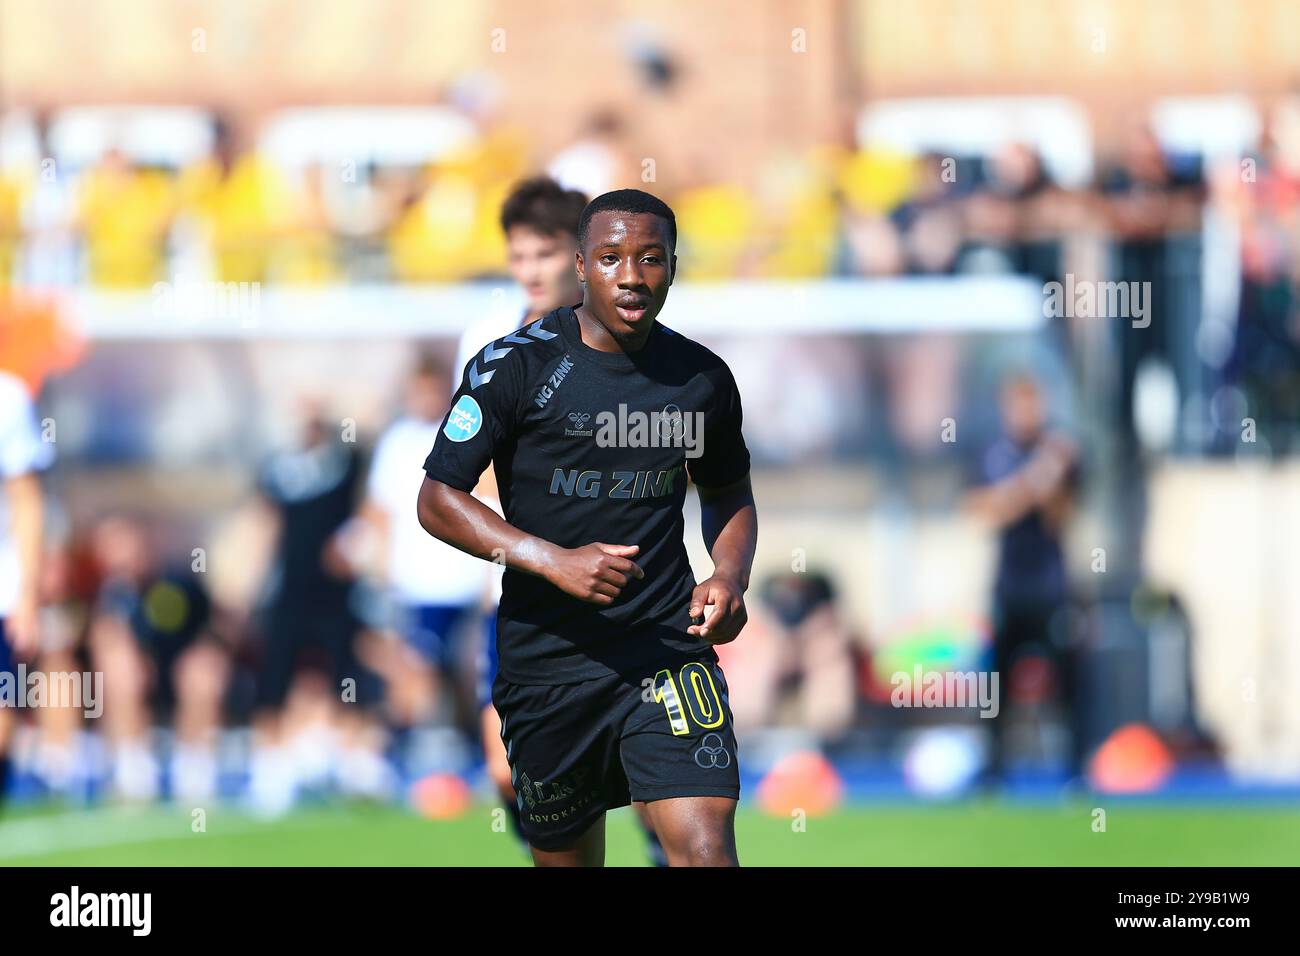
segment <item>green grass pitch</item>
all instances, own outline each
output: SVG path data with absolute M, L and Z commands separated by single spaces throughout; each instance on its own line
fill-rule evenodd
M 977 801 L 941 804 L 847 806 L 826 817 L 809 817 L 804 825 L 742 806 L 736 820 L 741 864 L 763 866 L 876 865 L 1067 865 L 1098 866 L 1161 865 L 1293 865 L 1300 857 L 1300 810 L 1261 807 L 1152 804 L 1098 799 L 1092 802 L 1055 805 Z M 493 806 L 478 803 L 457 820 L 429 821 L 401 808 L 327 806 L 303 810 L 276 822 L 263 822 L 222 806 L 206 810 L 206 831 L 196 833 L 190 813 L 156 808 L 79 811 L 33 808 L 14 809 L 0 819 L 0 865 L 201 865 L 438 865 L 523 866 L 529 861 L 513 836 L 494 827 Z M 629 809 L 611 812 L 607 828 L 607 864 L 623 866 L 646 865 L 640 834 Z M 1105 809 L 1105 832 L 1094 831 L 1094 808 Z

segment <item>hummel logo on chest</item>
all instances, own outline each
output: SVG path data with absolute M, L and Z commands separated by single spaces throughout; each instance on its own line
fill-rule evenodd
M 558 388 L 574 365 L 569 355 L 565 355 L 555 369 L 546 383 L 542 385 L 534 399 L 534 404 L 540 408 L 544 408 L 549 400 Z
M 563 433 L 567 436 L 590 437 L 595 433 L 587 425 L 591 418 L 591 414 L 586 412 L 569 412 L 566 417 L 573 427 L 566 427 Z

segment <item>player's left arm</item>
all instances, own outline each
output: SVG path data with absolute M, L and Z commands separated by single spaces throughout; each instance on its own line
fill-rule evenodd
M 689 615 L 697 620 L 710 608 L 702 623 L 690 625 L 687 632 L 716 645 L 735 640 L 748 619 L 743 596 L 747 589 L 756 546 L 757 518 L 750 480 L 750 456 L 742 434 L 742 411 L 739 393 L 729 369 L 721 364 L 713 373 L 716 396 L 705 417 L 702 448 L 698 457 L 688 460 L 688 469 L 700 496 L 703 540 L 715 564 L 714 573 L 694 588 Z
M 712 608 L 703 624 L 689 626 L 688 633 L 698 636 L 713 644 L 723 644 L 735 640 L 748 620 L 743 595 L 748 588 L 757 539 L 757 516 L 749 475 L 727 486 L 716 488 L 697 486 L 700 498 L 702 531 L 705 543 L 715 565 L 713 574 L 694 588 L 689 615 L 694 619 L 700 617 L 706 608 Z

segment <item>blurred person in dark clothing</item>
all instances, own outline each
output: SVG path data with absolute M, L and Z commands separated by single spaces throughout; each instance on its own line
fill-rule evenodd
M 997 717 L 991 719 L 993 737 L 989 777 L 1001 776 L 1006 771 L 1006 704 L 1015 696 L 1017 664 L 1029 653 L 1043 654 L 1054 663 L 1058 696 L 1071 731 L 1070 772 L 1073 777 L 1082 767 L 1075 695 L 1076 676 L 1063 615 L 1068 595 L 1068 584 L 1061 540 L 1072 508 L 1079 473 L 1077 447 L 1066 437 L 1049 430 L 1043 395 L 1036 379 L 1017 373 L 1004 380 L 1000 394 L 1004 434 L 986 450 L 978 466 L 979 487 L 968 493 L 966 507 L 998 528 L 998 558 L 993 594 L 993 670 L 999 674 L 999 685 L 1006 697 L 999 705 Z
M 320 403 L 307 400 L 301 405 L 298 443 L 273 455 L 262 471 L 258 486 L 265 518 L 276 528 L 263 613 L 263 643 L 254 724 L 257 736 L 249 794 L 256 809 L 271 816 L 291 809 L 300 783 L 321 779 L 332 771 L 341 789 L 374 798 L 386 794 L 391 781 L 381 755 L 382 739 L 372 709 L 377 697 L 376 678 L 357 661 L 355 642 L 362 626 L 352 604 L 352 562 L 346 558 L 346 525 L 356 509 L 361 485 L 361 462 L 354 445 L 331 426 Z
M 968 245 L 963 254 L 968 256 L 973 248 L 996 252 L 1008 272 L 1036 277 L 1045 283 L 1060 278 L 1061 247 L 1059 234 L 1063 191 L 1051 181 L 1038 151 L 1026 144 L 1011 141 L 983 162 L 984 178 L 965 203 L 965 217 Z
M 1121 434 L 1132 444 L 1136 442 L 1133 411 L 1135 385 L 1139 366 L 1150 357 L 1160 358 L 1178 370 L 1173 353 L 1180 334 L 1194 335 L 1195 325 L 1177 324 L 1181 314 L 1175 308 L 1177 290 L 1195 282 L 1200 258 L 1189 259 L 1189 250 L 1175 241 L 1179 236 L 1199 233 L 1204 187 L 1198 159 L 1167 154 L 1150 128 L 1141 124 L 1130 131 L 1120 160 L 1102 172 L 1099 183 L 1101 198 L 1098 205 L 1103 222 L 1114 240 L 1110 280 L 1126 283 L 1145 283 L 1146 311 L 1138 327 L 1129 327 L 1130 316 L 1108 316 L 1120 321 L 1116 343 L 1120 353 L 1119 408 Z
M 1237 225 L 1240 237 L 1241 279 L 1233 344 L 1224 369 L 1225 382 L 1242 388 L 1246 402 L 1244 412 L 1257 422 L 1260 435 L 1275 455 L 1293 454 L 1300 442 L 1300 108 L 1283 109 L 1273 118 L 1268 145 L 1254 182 L 1242 182 L 1241 169 L 1234 161 L 1216 181 L 1228 212 Z M 1233 414 L 1224 424 L 1223 446 L 1232 451 L 1241 446 L 1241 415 Z
M 177 735 L 171 765 L 172 794 L 186 799 L 207 799 L 217 792 L 216 738 L 230 669 L 228 650 L 212 629 L 212 606 L 200 574 L 189 567 L 160 560 L 148 530 L 140 521 L 120 515 L 101 520 L 93 532 L 92 549 L 102 578 L 91 613 L 88 646 L 94 670 L 104 674 L 105 696 L 103 722 L 113 760 L 112 783 L 117 796 L 133 801 L 146 801 L 158 796 L 161 772 L 150 738 L 152 726 L 174 724 Z

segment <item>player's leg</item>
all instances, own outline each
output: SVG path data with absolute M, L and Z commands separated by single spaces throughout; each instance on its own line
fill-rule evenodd
M 40 709 L 36 715 L 39 732 L 39 746 L 36 753 L 36 772 L 49 792 L 60 797 L 71 797 L 77 781 L 79 763 L 76 751 L 76 735 L 82 724 L 84 709 L 76 706 L 57 706 Z M 46 673 L 68 674 L 83 671 L 72 644 L 77 639 L 69 634 L 66 644 L 60 635 L 52 638 L 53 648 L 41 652 L 39 668 Z M 50 641 L 50 631 L 46 630 L 42 636 L 42 641 Z
M 1005 783 L 1010 764 L 1007 737 L 1013 694 L 1013 676 L 1016 664 L 1022 659 L 1024 648 L 1034 640 L 1034 625 L 1019 606 L 1010 602 L 998 601 L 994 611 L 994 628 L 992 652 L 993 672 L 998 674 L 998 714 L 989 720 L 990 744 L 989 758 L 982 776 L 987 785 L 1000 785 Z
M 707 796 L 687 796 L 646 802 L 647 813 L 663 847 L 670 866 L 739 866 L 734 831 L 734 820 L 737 801 L 729 797 Z
M 504 800 L 513 803 L 515 794 L 510 781 L 510 771 L 504 745 L 500 739 L 501 721 L 494 707 L 489 704 L 481 711 L 481 728 L 486 767 L 489 777 Z
M 94 670 L 104 675 L 103 681 L 105 701 L 101 723 L 111 751 L 113 787 L 118 796 L 129 801 L 148 801 L 156 797 L 159 781 L 159 768 L 149 740 L 151 717 L 149 706 L 152 686 L 155 682 L 154 665 L 136 638 L 127 620 L 116 614 L 101 614 L 92 623 L 89 645 Z
M 490 702 L 480 711 L 481 735 L 487 773 L 494 786 L 509 817 L 512 830 L 520 840 L 524 840 L 520 822 L 520 813 L 517 801 L 517 796 L 511 783 L 511 773 L 504 743 L 501 738 L 501 720 L 495 708 Z
M 716 661 L 701 660 L 673 663 L 648 676 L 644 687 L 640 680 L 629 680 L 624 687 L 632 708 L 622 730 L 621 757 L 633 800 L 644 802 L 649 820 L 663 847 L 670 866 L 709 865 L 738 866 L 734 834 L 734 811 L 740 792 L 736 744 L 725 676 Z
M 286 728 L 286 709 L 299 650 L 305 640 L 299 621 L 305 612 L 299 604 L 276 603 L 270 608 L 266 618 L 256 683 L 256 702 L 253 720 L 254 739 L 248 787 L 248 799 L 255 813 L 265 816 L 277 816 L 287 812 L 296 800 L 296 781 L 291 765 Z
M 0 707 L 0 808 L 4 804 L 9 774 L 9 744 L 14 722 L 12 713 L 8 708 Z M 0 675 L 9 674 L 9 680 L 13 680 L 13 662 L 12 653 L 6 637 L 4 626 L 4 619 L 0 617 Z
M 329 615 L 318 623 L 322 644 L 327 649 L 332 680 L 328 693 L 330 704 L 329 723 L 334 728 L 338 751 L 333 771 L 336 786 L 346 796 L 369 800 L 378 800 L 388 798 L 396 788 L 396 775 L 384 755 L 388 738 L 377 710 L 382 699 L 382 680 L 362 662 L 358 652 L 364 632 L 363 623 L 350 613 Z
M 10 772 L 9 751 L 9 740 L 13 733 L 13 720 L 12 713 L 6 708 L 0 708 L 0 810 L 2 810 L 5 800 Z
M 496 607 L 486 617 L 478 663 L 478 698 L 480 718 L 480 732 L 487 772 L 509 816 L 513 832 L 523 841 L 516 793 L 511 780 L 511 772 L 501 731 L 501 719 L 492 700 L 492 688 L 500 671 L 496 645 Z
M 469 703 L 460 696 L 457 679 L 457 652 L 456 642 L 462 623 L 474 608 L 463 605 L 423 604 L 411 606 L 408 613 L 407 641 L 420 655 L 423 669 L 422 680 L 426 687 L 432 713 L 445 717 L 454 726 L 464 726 L 462 720 L 468 721 L 466 709 Z
M 601 813 L 588 829 L 570 844 L 562 849 L 546 850 L 530 845 L 535 865 L 539 867 L 603 867 L 605 858 L 605 814 Z
M 1063 600 L 1059 602 L 1044 602 L 1038 609 L 1040 620 L 1037 628 L 1044 636 L 1044 643 L 1049 649 L 1055 675 L 1056 700 L 1061 709 L 1068 740 L 1066 755 L 1068 781 L 1081 780 L 1085 772 L 1086 746 L 1086 730 L 1079 698 L 1081 671 L 1078 650 L 1074 644 L 1067 603 Z
M 230 676 L 230 661 L 226 650 L 214 640 L 200 639 L 180 653 L 171 665 L 171 682 L 174 687 L 174 725 L 176 741 L 172 757 L 172 785 L 174 795 L 191 800 L 210 799 L 217 791 L 217 747 L 226 692 Z
M 624 723 L 617 689 L 623 685 L 618 677 L 599 678 L 568 685 L 516 685 L 498 674 L 491 697 L 501 719 L 501 729 L 519 811 L 520 828 L 538 866 L 600 866 L 604 860 L 604 818 L 607 810 L 630 803 L 627 781 L 620 762 L 619 727 Z
M 646 803 L 642 801 L 633 801 L 632 806 L 645 839 L 647 853 L 653 865 L 659 867 L 669 866 L 668 859 L 663 844 L 657 835 Z

